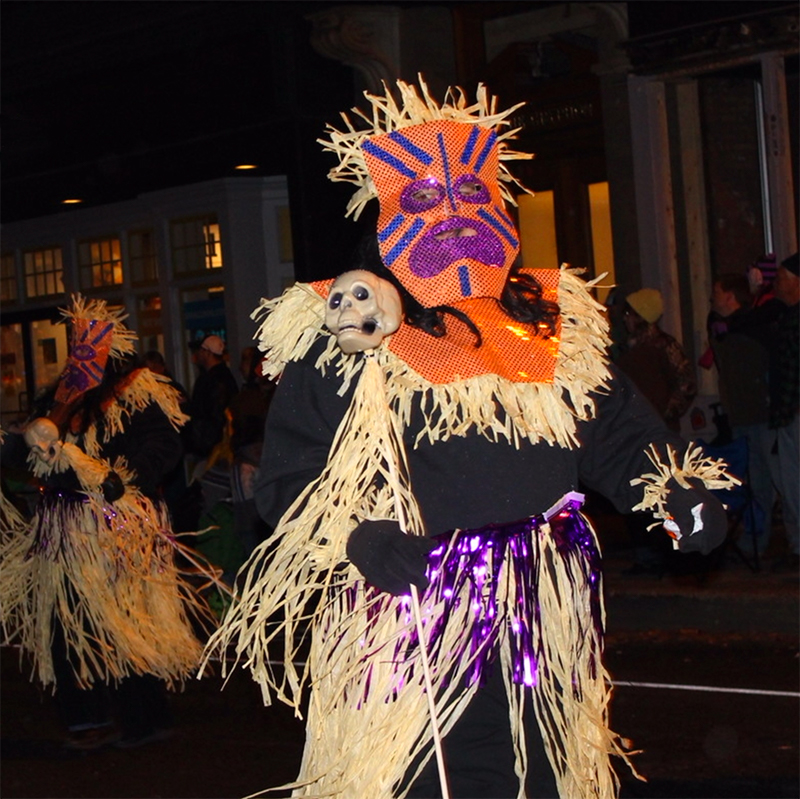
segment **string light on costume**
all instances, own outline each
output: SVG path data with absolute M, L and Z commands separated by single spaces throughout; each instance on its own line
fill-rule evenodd
M 529 655 L 525 655 L 523 658 L 523 662 L 522 683 L 529 687 L 533 687 L 536 683 L 535 668 Z

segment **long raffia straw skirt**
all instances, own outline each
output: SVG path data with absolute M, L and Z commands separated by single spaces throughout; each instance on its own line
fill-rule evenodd
M 20 644 L 22 653 L 31 656 L 35 675 L 43 685 L 55 685 L 51 648 L 55 624 L 62 630 L 71 664 L 79 683 L 88 685 L 97 680 L 115 680 L 132 673 L 150 673 L 172 684 L 189 676 L 198 664 L 203 649 L 190 620 L 191 613 L 204 617 L 203 605 L 176 564 L 176 551 L 184 548 L 175 541 L 165 507 L 131 490 L 113 504 L 104 503 L 92 494 L 49 489 L 43 493 L 37 513 L 26 525 L 18 517 L 15 530 L 7 531 L 0 546 L 0 560 L 3 576 L 0 603 L 4 642 Z
M 304 756 L 297 780 L 285 787 L 304 797 L 402 797 L 433 753 L 430 711 L 426 695 L 420 649 L 423 645 L 430 665 L 438 726 L 446 736 L 492 669 L 502 669 L 510 708 L 509 719 L 521 786 L 527 769 L 522 715 L 525 690 L 531 690 L 538 721 L 561 796 L 569 799 L 610 798 L 618 795 L 618 780 L 609 761 L 612 754 L 629 759 L 621 741 L 608 727 L 609 682 L 601 661 L 604 614 L 601 591 L 600 558 L 593 531 L 579 510 L 580 502 L 570 499 L 549 519 L 539 516 L 514 523 L 460 531 L 438 537 L 439 545 L 430 556 L 430 585 L 420 599 L 424 641 L 415 628 L 409 597 L 394 597 L 376 591 L 349 572 L 323 590 L 324 615 L 316 624 L 307 665 L 311 685 Z M 411 762 L 420 765 L 414 774 L 407 772 Z

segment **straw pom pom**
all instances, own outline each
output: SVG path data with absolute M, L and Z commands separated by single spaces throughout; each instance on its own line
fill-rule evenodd
M 644 493 L 642 501 L 634 507 L 633 511 L 650 511 L 659 521 L 652 523 L 651 528 L 672 517 L 667 507 L 670 490 L 668 483 L 673 479 L 681 489 L 693 489 L 692 480 L 699 480 L 707 490 L 727 490 L 742 484 L 740 480 L 727 471 L 727 464 L 724 460 L 707 457 L 700 446 L 696 444 L 690 444 L 685 451 L 681 464 L 678 460 L 678 455 L 672 446 L 666 445 L 666 460 L 662 457 L 662 453 L 653 445 L 648 448 L 647 455 L 656 470 L 631 481 L 631 486 L 644 485 Z
M 264 356 L 262 371 L 264 376 L 273 379 L 279 377 L 286 363 L 301 358 L 319 336 L 323 335 L 325 307 L 324 301 L 309 284 L 297 283 L 284 291 L 279 297 L 263 299 L 250 317 L 260 325 L 255 337 Z

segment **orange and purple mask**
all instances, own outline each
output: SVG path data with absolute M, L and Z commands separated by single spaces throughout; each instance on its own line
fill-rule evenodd
M 102 321 L 93 319 L 77 318 L 73 320 L 72 345 L 68 361 L 58 385 L 55 397 L 57 402 L 68 403 L 87 391 L 99 385 L 103 380 L 105 368 L 110 353 L 115 324 L 110 321 Z
M 518 236 L 513 222 L 506 213 L 498 182 L 498 157 L 496 132 L 478 125 L 446 120 L 436 120 L 368 138 L 362 145 L 368 171 L 377 191 L 380 204 L 378 239 L 382 260 L 410 293 L 426 308 L 480 297 L 500 298 L 511 266 L 519 251 Z

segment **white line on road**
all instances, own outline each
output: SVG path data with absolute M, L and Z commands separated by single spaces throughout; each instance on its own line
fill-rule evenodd
M 696 691 L 768 696 L 779 696 L 796 698 L 800 698 L 800 692 L 754 689 L 736 688 L 709 686 L 654 683 L 646 682 L 620 681 L 613 681 L 612 685 L 617 686 Z

